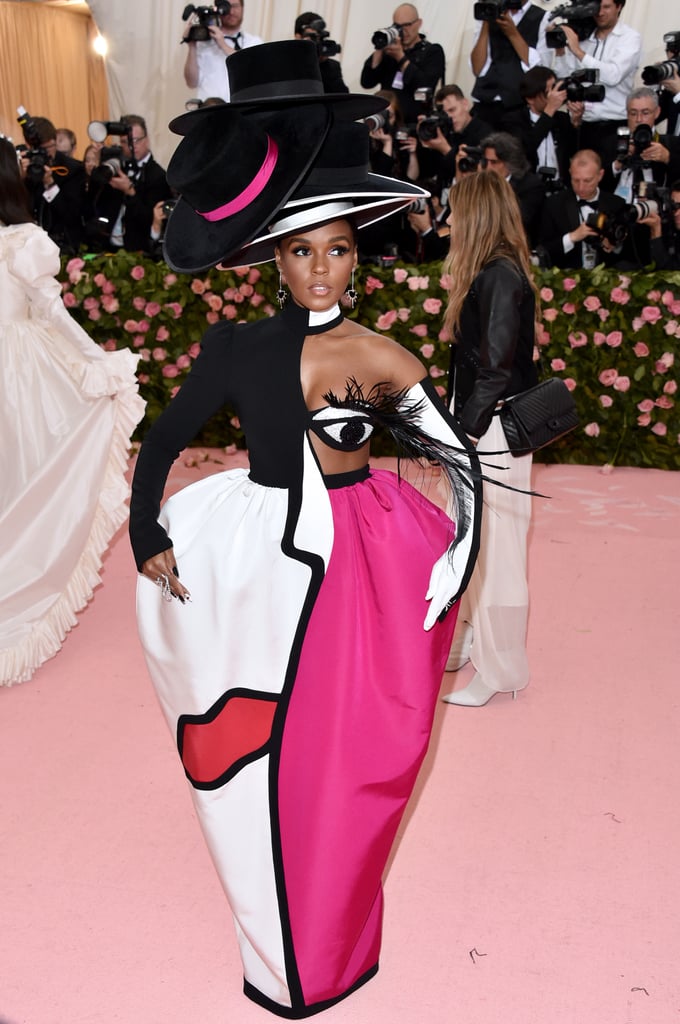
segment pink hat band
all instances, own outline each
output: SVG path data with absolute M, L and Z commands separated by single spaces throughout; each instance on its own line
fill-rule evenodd
M 229 202 L 207 212 L 195 211 L 202 217 L 210 222 L 220 221 L 243 210 L 260 195 L 268 183 L 277 164 L 278 152 L 278 146 L 271 136 L 267 136 L 268 142 L 267 151 L 263 162 L 260 168 L 246 188 Z

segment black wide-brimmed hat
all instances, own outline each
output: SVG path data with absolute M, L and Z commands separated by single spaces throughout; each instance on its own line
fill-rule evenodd
M 186 134 L 194 125 L 207 121 L 217 127 L 229 108 L 255 114 L 264 110 L 279 110 L 319 103 L 332 109 L 336 120 L 357 120 L 384 109 L 388 104 L 385 99 L 371 94 L 349 93 L 324 93 L 316 47 L 309 40 L 283 40 L 241 49 L 232 54 L 225 63 L 230 89 L 230 100 L 228 104 L 205 107 L 178 116 L 170 122 L 169 128 L 177 134 Z
M 265 262 L 274 259 L 274 250 L 280 239 L 294 231 L 309 230 L 335 219 L 348 219 L 359 229 L 401 210 L 420 198 L 428 198 L 429 192 L 412 183 L 371 173 L 369 169 L 369 132 L 367 126 L 360 123 L 341 122 L 333 124 L 311 168 L 289 199 L 272 220 L 267 229 L 237 252 L 220 260 L 220 265 L 225 268 Z
M 219 123 L 197 122 L 179 144 L 170 161 L 167 172 L 167 181 L 180 195 L 167 223 L 164 240 L 164 257 L 171 269 L 182 272 L 200 272 L 213 266 L 262 232 L 291 195 L 309 168 L 325 139 L 331 120 L 330 110 L 323 104 L 314 103 L 294 110 L 263 111 L 254 118 L 229 107 L 218 108 L 222 114 Z

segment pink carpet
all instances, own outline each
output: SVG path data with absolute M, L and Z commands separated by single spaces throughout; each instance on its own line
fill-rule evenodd
M 367 987 L 318 1018 L 337 1024 L 664 1024 L 680 1020 L 680 745 L 679 651 L 680 474 L 622 468 L 607 476 L 592 467 L 537 466 L 534 482 L 552 500 L 536 499 L 530 550 L 530 687 L 514 701 L 502 694 L 481 710 L 439 705 L 431 751 L 387 878 L 385 933 L 380 973 Z M 59 654 L 28 683 L 0 691 L 0 1019 L 3 1024 L 257 1024 L 276 1019 L 241 996 L 240 966 L 230 916 L 195 822 L 189 792 L 144 669 L 134 623 L 135 570 L 122 531 L 105 562 L 104 583 Z M 189 452 L 173 476 L 173 487 L 223 467 Z M 235 460 L 210 453 L 227 467 Z

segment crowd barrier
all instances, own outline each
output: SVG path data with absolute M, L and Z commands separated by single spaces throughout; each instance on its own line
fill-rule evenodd
M 680 273 L 623 273 L 599 267 L 591 271 L 536 270 L 540 307 L 536 352 L 540 376 L 561 376 L 573 392 L 582 423 L 574 432 L 536 454 L 539 461 L 680 469 L 680 422 L 677 359 L 680 335 Z M 140 390 L 148 406 L 136 437 L 141 437 L 177 390 L 199 351 L 200 338 L 208 325 L 222 320 L 250 321 L 275 313 L 278 278 L 273 264 L 193 275 L 174 274 L 164 263 L 123 252 L 63 260 L 61 276 L 65 304 L 91 337 L 105 349 L 130 348 L 138 353 Z M 358 305 L 345 313 L 373 330 L 387 334 L 414 352 L 423 362 L 441 394 L 445 395 L 450 344 L 442 329 L 447 286 L 438 264 L 416 266 L 397 263 L 389 268 L 361 266 L 357 274 Z M 196 443 L 219 447 L 242 446 L 244 442 L 237 418 L 226 409 L 206 424 Z M 391 454 L 388 438 L 378 438 L 374 454 Z

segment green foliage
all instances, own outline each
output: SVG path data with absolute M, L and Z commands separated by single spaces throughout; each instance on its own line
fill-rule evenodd
M 592 271 L 565 272 L 554 269 L 535 272 L 541 295 L 541 319 L 536 352 L 542 376 L 561 376 L 573 391 L 582 424 L 575 432 L 537 454 L 542 461 L 680 468 L 680 422 L 676 358 L 680 333 L 680 274 L 623 274 L 600 267 Z M 131 348 L 140 354 L 138 377 L 148 410 L 138 432 L 141 438 L 181 384 L 199 350 L 200 339 L 207 326 L 222 319 L 248 322 L 273 313 L 278 280 L 273 265 L 226 271 L 213 270 L 196 277 L 173 274 L 165 264 L 123 251 L 110 255 L 70 259 L 62 269 L 64 301 L 88 333 L 106 349 Z M 446 395 L 449 343 L 441 329 L 447 294 L 439 265 L 417 266 L 400 265 L 392 268 L 361 268 L 356 280 L 360 296 L 358 308 L 347 315 L 401 343 L 421 359 L 441 395 Z M 231 410 L 223 410 L 205 426 L 196 443 L 219 447 L 245 444 L 238 423 Z M 387 440 L 381 439 L 373 453 L 388 454 Z

